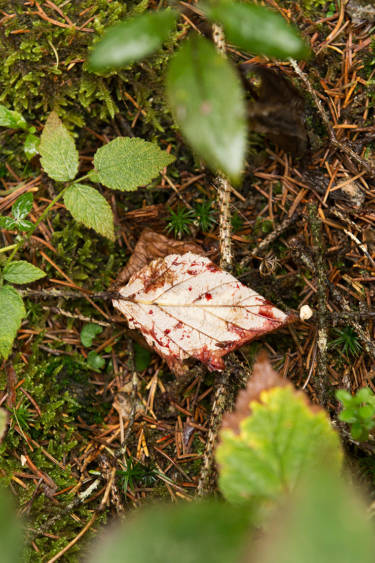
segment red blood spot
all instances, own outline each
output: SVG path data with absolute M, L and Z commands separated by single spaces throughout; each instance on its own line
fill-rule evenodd
M 187 272 L 188 274 L 194 276 L 192 275 L 197 275 L 197 271 L 190 268 L 190 269 L 187 270 Z
M 265 303 L 265 304 L 259 307 L 259 309 L 258 313 L 263 316 L 269 319 L 274 320 L 279 320 L 275 317 L 272 304 Z
M 152 312 L 154 311 L 150 310 L 149 309 L 148 314 L 152 315 L 154 313 Z
M 167 335 L 171 332 L 170 329 L 165 329 L 164 331 L 164 335 Z
M 206 293 L 205 296 L 207 300 L 211 300 L 212 298 L 212 297 L 211 293 Z
M 180 320 L 176 325 L 175 328 L 178 329 L 183 328 L 183 324 Z
M 192 287 L 191 286 L 187 289 L 190 291 L 192 291 Z
M 215 272 L 219 271 L 219 269 L 216 265 L 211 262 L 207 264 L 206 263 L 206 268 L 208 271 Z

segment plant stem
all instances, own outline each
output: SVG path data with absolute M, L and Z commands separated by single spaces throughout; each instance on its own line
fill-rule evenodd
M 17 244 L 13 244 L 8 246 L 7 246 L 0 249 L 0 253 L 3 253 L 8 251 L 11 250 L 17 246 Z

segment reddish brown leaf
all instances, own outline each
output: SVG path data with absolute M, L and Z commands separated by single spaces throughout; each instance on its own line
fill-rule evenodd
M 132 276 L 127 286 L 121 288 L 120 292 L 124 299 L 113 301 L 114 306 L 125 315 L 131 328 L 138 328 L 152 347 L 166 360 L 170 368 L 177 373 L 181 371 L 183 360 L 192 357 L 200 360 L 207 365 L 210 370 L 222 370 L 224 366 L 222 356 L 239 347 L 244 343 L 276 329 L 288 322 L 289 317 L 251 289 L 246 287 L 230 274 L 220 269 L 208 258 L 189 252 L 181 256 L 174 254 L 154 261 Z
M 200 255 L 205 255 L 204 251 L 195 243 L 183 241 L 177 241 L 169 238 L 146 227 L 142 232 L 133 252 L 126 266 L 121 271 L 116 279 L 115 286 L 118 287 L 128 281 L 130 277 L 152 261 L 157 258 L 162 258 L 172 253 L 177 254 L 184 254 L 187 252 L 193 252 Z

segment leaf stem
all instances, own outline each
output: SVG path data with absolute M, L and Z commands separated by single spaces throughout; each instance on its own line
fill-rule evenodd
M 7 246 L 0 249 L 0 253 L 3 253 L 8 251 L 11 250 L 17 246 L 17 244 L 13 244 L 8 246 Z

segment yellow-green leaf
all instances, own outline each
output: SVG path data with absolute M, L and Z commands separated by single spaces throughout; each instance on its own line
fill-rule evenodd
M 0 288 L 0 357 L 7 358 L 11 351 L 14 339 L 21 324 L 22 319 L 26 314 L 25 308 L 22 299 L 16 290 L 11 285 L 6 285 Z
M 56 112 L 52 111 L 47 120 L 40 139 L 39 150 L 41 157 L 41 165 L 49 177 L 57 181 L 68 181 L 74 179 L 78 170 L 78 152 L 75 146 L 75 143 L 72 137 L 61 121 Z

